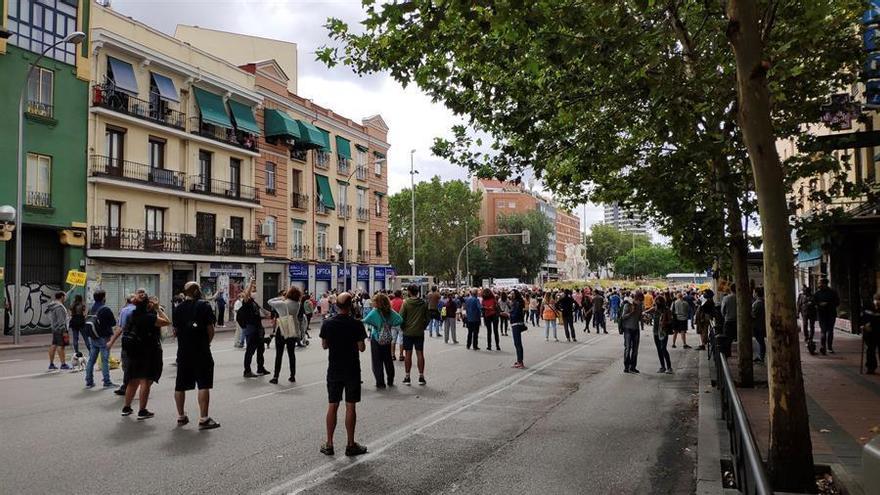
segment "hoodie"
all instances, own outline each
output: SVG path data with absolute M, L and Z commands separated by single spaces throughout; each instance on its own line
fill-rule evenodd
M 54 300 L 48 304 L 44 311 L 50 322 L 50 326 L 54 334 L 55 333 L 63 333 L 63 331 L 67 329 L 67 324 L 68 312 L 64 305 L 56 300 Z
M 428 307 L 426 301 L 418 297 L 411 297 L 406 299 L 401 309 L 400 315 L 403 320 L 401 327 L 404 335 L 410 337 L 423 337 L 428 324 Z

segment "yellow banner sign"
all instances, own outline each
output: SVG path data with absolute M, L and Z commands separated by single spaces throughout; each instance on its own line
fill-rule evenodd
M 66 282 L 68 284 L 76 286 L 85 286 L 86 282 L 86 273 L 74 270 L 70 270 L 67 275 Z

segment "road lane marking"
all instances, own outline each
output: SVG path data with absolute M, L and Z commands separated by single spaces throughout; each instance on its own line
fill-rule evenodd
M 18 375 L 6 377 L 0 377 L 0 380 L 8 380 L 20 378 L 27 378 L 41 376 L 49 374 L 61 374 L 60 372 L 54 371 L 43 371 L 45 372 L 34 373 L 30 374 Z
M 469 408 L 490 398 L 531 377 L 572 354 L 583 350 L 586 346 L 604 340 L 597 336 L 576 345 L 549 358 L 521 374 L 516 374 L 486 387 L 417 421 L 413 422 L 374 441 L 368 443 L 372 446 L 370 452 L 353 460 L 345 458 L 327 462 L 305 473 L 262 492 L 267 495 L 286 494 L 294 495 L 315 487 L 327 481 L 349 469 L 376 457 L 389 448 L 406 439 Z
M 7 360 L 0 360 L 0 364 L 10 363 L 23 361 L 23 359 L 11 359 Z
M 240 400 L 239 403 L 243 403 L 249 401 L 258 399 L 270 396 L 288 392 L 294 390 L 298 390 L 306 388 L 323 384 L 326 384 L 326 380 L 322 380 L 302 385 L 296 385 L 279 390 L 250 397 Z

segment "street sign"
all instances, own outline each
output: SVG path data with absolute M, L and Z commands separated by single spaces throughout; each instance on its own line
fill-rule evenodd
M 67 275 L 66 283 L 75 286 L 85 286 L 86 282 L 86 273 L 75 270 L 70 270 Z
M 522 232 L 522 244 L 527 245 L 531 244 L 530 243 L 530 230 L 526 229 L 525 228 Z

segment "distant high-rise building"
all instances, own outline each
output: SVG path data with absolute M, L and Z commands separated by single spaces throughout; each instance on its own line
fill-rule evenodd
M 604 223 L 608 225 L 612 225 L 622 232 L 646 235 L 648 232 L 646 223 L 643 218 L 641 213 L 635 209 L 622 207 L 617 202 L 613 202 L 604 205 Z

